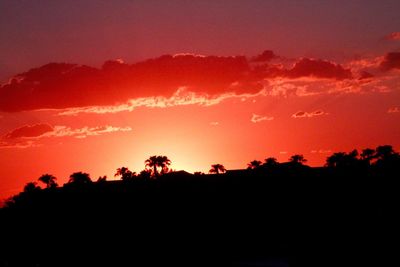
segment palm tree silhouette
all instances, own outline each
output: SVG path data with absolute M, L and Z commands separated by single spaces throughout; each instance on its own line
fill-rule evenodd
M 255 160 L 251 161 L 251 162 L 246 165 L 248 165 L 248 169 L 255 169 L 260 167 L 262 163 L 262 162 L 258 160 Z
M 290 162 L 297 165 L 303 165 L 303 163 L 307 162 L 307 161 L 302 154 L 296 154 L 290 157 L 292 158 L 289 158 L 289 162 Z
M 158 156 L 157 159 L 157 164 L 161 169 L 161 174 L 167 173 L 169 171 L 169 167 L 171 163 L 171 160 L 166 156 Z
M 88 184 L 92 182 L 89 174 L 87 173 L 80 172 L 76 172 L 72 174 L 71 173 L 68 183 L 73 184 Z
M 171 164 L 171 160 L 166 156 L 152 156 L 150 157 L 145 162 L 145 166 L 151 169 L 152 169 L 152 175 L 153 177 L 157 177 L 159 174 L 163 174 L 167 172 L 168 172 L 169 168 L 167 167 Z M 162 169 L 161 170 L 159 173 L 158 168 Z
M 126 167 L 120 167 L 122 168 L 118 168 L 117 171 L 114 176 L 121 176 L 121 178 L 123 181 L 127 181 L 130 180 L 136 176 L 136 173 L 131 171 Z
M 44 174 L 38 178 L 38 182 L 39 181 L 45 184 L 46 184 L 46 188 L 55 188 L 59 185 L 56 182 L 57 178 L 54 176 L 50 174 Z
M 210 168 L 209 173 L 221 174 L 220 173 L 220 172 L 222 173 L 226 172 L 226 168 L 221 164 L 215 164 L 211 165 L 211 170 Z
M 150 168 L 151 170 L 152 168 L 152 176 L 154 176 L 154 177 L 158 175 L 157 166 L 158 161 L 157 160 L 157 156 L 153 156 L 149 157 L 145 162 L 145 166 Z

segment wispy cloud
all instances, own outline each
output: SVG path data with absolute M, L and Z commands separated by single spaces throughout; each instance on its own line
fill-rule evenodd
M 44 135 L 54 130 L 54 128 L 48 124 L 36 124 L 32 125 L 25 125 L 21 127 L 15 129 L 9 132 L 3 136 L 3 139 L 8 139 L 29 138 L 36 138 Z
M 398 107 L 392 107 L 388 109 L 387 113 L 399 113 L 400 112 L 400 108 Z
M 270 121 L 274 119 L 274 117 L 264 116 L 256 114 L 252 114 L 252 116 L 250 120 L 252 121 L 250 122 L 256 123 L 264 121 Z
M 118 127 L 106 125 L 106 126 L 89 127 L 87 126 L 80 128 L 73 128 L 65 126 L 55 126 L 53 127 L 47 124 L 37 124 L 35 125 L 27 125 L 13 130 L 7 133 L 0 138 L 0 148 L 25 148 L 41 146 L 39 140 L 46 138 L 72 137 L 77 138 L 85 138 L 89 136 L 97 136 L 108 133 L 119 132 L 123 132 L 132 131 L 132 127 Z
M 55 126 L 53 132 L 48 133 L 43 136 L 46 136 L 50 137 L 52 136 L 57 137 L 61 137 L 68 136 L 78 138 L 85 138 L 88 136 L 96 136 L 101 135 L 106 133 L 119 132 L 123 132 L 132 131 L 132 127 L 116 127 L 107 125 L 107 126 L 88 127 L 88 126 L 81 128 L 74 129 L 69 127 L 63 126 Z
M 311 150 L 310 152 L 313 154 L 317 153 L 322 154 L 327 154 L 332 152 L 332 150 L 328 149 L 320 149 L 316 150 Z
M 12 141 L 8 140 L 9 141 L 0 140 L 0 149 L 3 148 L 15 148 L 22 149 L 34 147 L 38 147 L 42 146 L 41 144 L 37 144 L 35 141 L 29 140 L 16 140 Z
M 125 112 L 131 112 L 137 108 L 141 107 L 156 108 L 164 108 L 176 106 L 194 105 L 205 106 L 210 106 L 218 104 L 225 100 L 235 98 L 245 99 L 261 95 L 265 95 L 265 93 L 262 89 L 260 92 L 253 94 L 242 94 L 238 95 L 234 93 L 227 93 L 217 96 L 212 97 L 206 94 L 200 94 L 191 92 L 185 87 L 180 87 L 170 98 L 162 97 L 152 97 L 133 99 L 124 104 L 107 106 L 96 106 L 77 108 L 73 108 L 65 109 L 57 114 L 61 116 L 75 116 L 82 113 L 91 114 L 100 114 Z
M 299 111 L 297 112 L 292 115 L 292 118 L 309 118 L 317 116 L 326 115 L 328 115 L 329 114 L 321 110 L 316 110 L 311 112 Z

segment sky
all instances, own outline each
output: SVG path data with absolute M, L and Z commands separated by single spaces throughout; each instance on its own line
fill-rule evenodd
M 182 0 L 112 1 L 0 0 L 0 199 L 19 192 L 27 182 L 34 181 L 45 172 L 55 175 L 60 184 L 67 182 L 70 174 L 77 171 L 88 172 L 94 180 L 103 175 L 113 180 L 116 168 L 124 166 L 139 173 L 143 168 L 145 159 L 153 155 L 166 155 L 172 160 L 172 169 L 207 172 L 211 164 L 220 163 L 228 169 L 245 168 L 248 162 L 273 157 L 284 163 L 292 154 L 303 154 L 311 166 L 322 166 L 327 156 L 335 152 L 390 144 L 400 149 L 400 1 L 288 1 L 235 0 L 229 1 L 186 1 Z

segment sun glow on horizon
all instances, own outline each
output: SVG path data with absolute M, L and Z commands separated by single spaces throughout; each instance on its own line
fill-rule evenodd
M 73 172 L 85 171 L 94 180 L 104 175 L 113 180 L 117 168 L 126 167 L 137 173 L 145 168 L 145 160 L 154 155 L 165 155 L 171 160 L 171 170 L 208 173 L 212 164 L 222 164 L 227 169 L 244 169 L 250 161 L 274 157 L 285 163 L 293 154 L 304 154 L 309 166 L 323 166 L 330 153 L 368 148 L 389 144 L 398 150 L 400 146 L 400 28 L 400 2 L 382 3 L 378 1 L 318 1 L 296 5 L 291 1 L 237 1 L 231 4 L 222 4 L 218 1 L 92 1 L 70 6 L 62 1 L 38 1 L 33 4 L 28 1 L 0 1 L 0 25 L 5 25 L 8 31 L 0 31 L 0 50 L 2 54 L 0 71 L 0 111 L 0 199 L 16 188 L 21 189 L 27 182 L 34 181 L 44 173 L 54 174 L 62 185 Z M 281 20 L 285 16 L 292 19 Z

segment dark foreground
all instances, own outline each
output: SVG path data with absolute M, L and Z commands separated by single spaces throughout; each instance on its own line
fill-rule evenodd
M 291 170 L 270 172 L 258 171 L 246 171 L 224 175 L 206 175 L 194 176 L 183 173 L 168 174 L 157 180 L 95 183 L 86 185 L 71 185 L 60 188 L 43 190 L 22 196 L 14 206 L 0 211 L 1 235 L 0 266 L 152 266 L 362 266 L 366 263 L 378 266 L 397 266 L 394 256 L 398 251 L 397 225 L 394 220 L 399 210 L 398 202 L 399 189 L 395 180 L 400 177 L 388 175 L 373 175 L 349 173 L 332 173 L 300 167 Z

